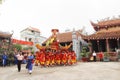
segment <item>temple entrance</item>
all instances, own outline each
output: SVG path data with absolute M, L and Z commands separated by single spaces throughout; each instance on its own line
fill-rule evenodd
M 100 51 L 105 52 L 107 51 L 106 44 L 106 40 L 104 39 L 102 40 L 93 40 L 91 41 L 92 45 L 93 51 L 100 52 Z M 109 39 L 109 43 L 107 44 L 109 44 L 109 48 L 111 52 L 115 52 L 115 49 L 118 49 L 120 44 L 118 44 L 117 39 Z
M 93 40 L 91 41 L 92 45 L 93 51 L 98 52 L 97 40 Z
M 117 49 L 120 49 L 120 39 L 117 39 L 117 43 L 118 47 Z
M 99 40 L 99 51 L 106 52 L 106 46 L 105 48 L 106 44 L 105 40 Z
M 106 52 L 106 44 L 105 40 L 93 40 L 91 41 L 92 45 L 93 51 L 100 52 L 100 51 L 105 52 Z
M 115 52 L 115 48 L 118 48 L 117 41 L 117 39 L 110 39 L 109 42 L 109 47 L 111 52 Z

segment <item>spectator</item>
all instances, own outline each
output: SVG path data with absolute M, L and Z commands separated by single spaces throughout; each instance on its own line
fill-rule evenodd
M 103 61 L 103 55 L 104 57 L 102 50 L 99 54 L 99 57 L 100 61 Z
M 24 57 L 23 58 L 22 52 L 19 52 L 16 56 L 18 61 L 17 64 L 18 72 L 22 71 L 21 70 L 21 64 Z
M 7 58 L 8 60 L 7 53 L 5 51 L 2 56 L 2 64 L 4 68 L 7 64 Z
M 93 59 L 95 63 L 96 61 L 96 55 L 95 50 L 92 55 L 93 55 Z

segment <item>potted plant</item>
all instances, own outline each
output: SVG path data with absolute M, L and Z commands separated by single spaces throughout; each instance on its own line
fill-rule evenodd
M 104 56 L 103 61 L 107 62 L 110 61 L 109 58 L 109 53 L 108 52 L 104 52 Z
M 86 62 L 87 60 L 88 62 L 89 52 L 87 52 L 87 47 L 83 47 L 81 53 L 80 54 L 82 57 L 82 61 Z

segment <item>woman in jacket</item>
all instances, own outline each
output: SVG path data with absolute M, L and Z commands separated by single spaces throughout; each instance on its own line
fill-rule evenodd
M 29 53 L 27 58 L 28 60 L 27 66 L 29 74 L 33 73 L 32 72 L 33 67 L 33 63 L 34 57 L 32 53 Z

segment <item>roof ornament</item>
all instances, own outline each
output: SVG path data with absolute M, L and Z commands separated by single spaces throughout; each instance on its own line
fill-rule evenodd
M 11 31 L 13 36 L 14 33 L 14 30 Z
M 72 45 L 72 44 L 71 42 L 68 46 L 67 44 L 64 46 L 63 46 L 59 44 L 59 40 L 57 40 L 57 33 L 60 31 L 57 29 L 53 29 L 51 30 L 52 34 L 52 35 L 48 41 L 47 41 L 45 46 L 39 45 L 41 44 L 36 44 L 36 48 L 40 50 L 41 51 L 45 51 L 46 49 L 57 50 L 58 51 L 59 50 L 63 50 L 67 51 Z
M 73 28 L 73 31 L 75 31 L 75 28 Z

